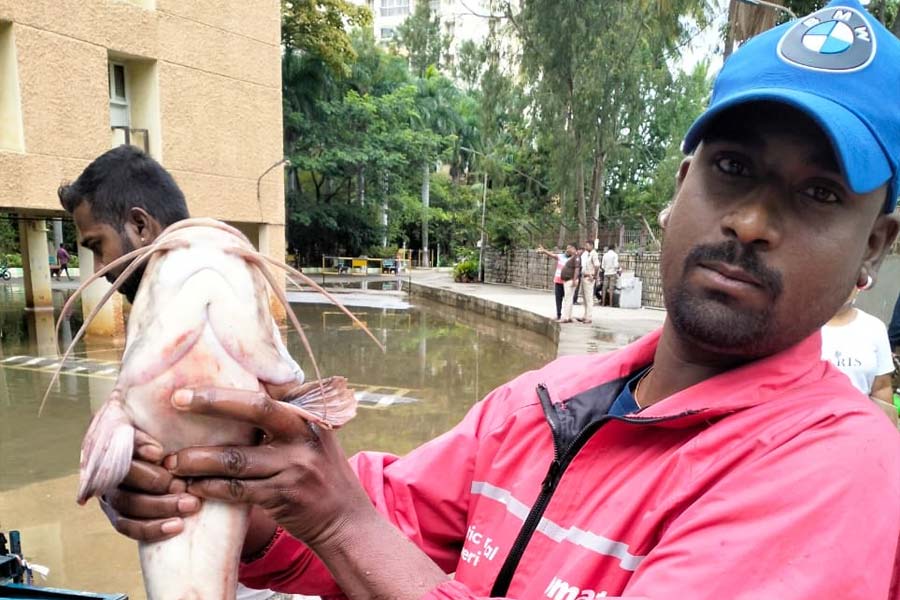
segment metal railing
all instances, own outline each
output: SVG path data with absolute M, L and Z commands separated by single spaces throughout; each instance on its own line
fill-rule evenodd
M 124 135 L 124 144 L 133 145 L 142 149 L 145 153 L 149 154 L 149 130 L 140 128 L 131 128 L 127 126 L 111 126 L 110 128 L 114 136 L 114 140 L 118 137 L 117 132 L 121 131 Z
M 322 256 L 322 273 L 333 274 L 366 275 L 391 275 L 409 271 L 411 265 L 409 259 L 335 256 Z

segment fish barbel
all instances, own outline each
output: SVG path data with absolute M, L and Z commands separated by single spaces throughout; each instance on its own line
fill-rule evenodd
M 259 254 L 240 231 L 213 219 L 189 219 L 172 224 L 149 246 L 133 251 L 95 273 L 68 301 L 60 317 L 61 323 L 82 289 L 117 265 L 128 264 L 115 283 L 122 282 L 143 264 L 147 265 L 128 320 L 125 352 L 113 392 L 94 417 L 82 445 L 80 482 L 77 499 L 81 504 L 116 488 L 127 475 L 132 459 L 135 427 L 155 437 L 167 455 L 190 446 L 253 445 L 259 433 L 247 424 L 176 411 L 169 401 L 175 389 L 209 387 L 265 391 L 265 384 L 297 384 L 298 396 L 291 401 L 308 421 L 327 428 L 338 427 L 355 415 L 356 400 L 340 376 L 303 384 L 303 374 L 282 343 L 270 310 L 267 287 L 280 299 L 312 358 L 306 337 L 266 264 L 271 264 L 300 277 L 334 299 L 299 272 Z M 197 514 L 186 517 L 183 532 L 165 541 L 138 544 L 145 586 L 150 600 L 229 600 L 235 597 L 238 561 L 246 532 L 249 506 L 206 500 Z M 87 319 L 63 358 L 62 364 L 100 306 L 116 289 L 115 285 Z

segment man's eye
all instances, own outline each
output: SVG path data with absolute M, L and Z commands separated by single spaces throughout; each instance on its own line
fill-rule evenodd
M 830 204 L 842 202 L 840 196 L 830 189 L 826 187 L 818 186 L 809 186 L 803 190 L 803 194 L 817 202 Z
M 717 168 L 725 174 L 737 176 L 749 176 L 749 169 L 743 162 L 736 158 L 732 157 L 722 157 L 717 159 L 715 163 Z

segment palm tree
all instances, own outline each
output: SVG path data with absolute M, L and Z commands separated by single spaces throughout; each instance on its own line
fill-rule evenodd
M 433 144 L 423 154 L 421 195 L 423 206 L 422 237 L 423 264 L 430 264 L 429 248 L 428 215 L 430 195 L 430 177 L 433 167 L 442 152 L 446 149 L 445 144 L 449 141 L 453 141 L 464 125 L 454 106 L 458 97 L 458 91 L 450 80 L 444 77 L 432 66 L 426 70 L 424 77 L 418 79 L 417 108 L 421 125 L 434 133 Z

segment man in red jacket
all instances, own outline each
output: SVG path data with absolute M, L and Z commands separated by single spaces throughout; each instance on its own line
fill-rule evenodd
M 853 288 L 874 279 L 884 254 L 899 231 L 894 211 L 900 190 L 900 103 L 881 100 L 882 90 L 900 89 L 900 43 L 854 0 L 837 0 L 823 10 L 752 39 L 731 57 L 718 78 L 710 106 L 687 133 L 674 203 L 666 215 L 662 270 L 668 317 L 662 330 L 610 355 L 564 358 L 496 389 L 454 429 L 402 458 L 366 452 L 346 461 L 333 433 L 311 429 L 289 406 L 261 395 L 214 389 L 175 393 L 173 404 L 182 410 L 248 421 L 268 433 L 262 446 L 238 448 L 192 448 L 164 458 L 152 440 L 142 442 L 127 485 L 108 497 L 116 529 L 136 539 L 153 540 L 178 535 L 200 496 L 253 504 L 241 579 L 250 586 L 357 598 L 588 598 L 721 599 L 898 598 L 897 566 L 900 523 L 900 437 L 884 416 L 819 357 L 820 329 Z M 275 399 L 286 391 L 268 389 Z

